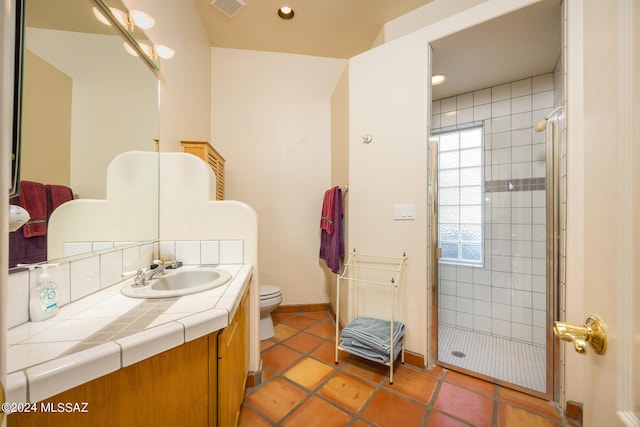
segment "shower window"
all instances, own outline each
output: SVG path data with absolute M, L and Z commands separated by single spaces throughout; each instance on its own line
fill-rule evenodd
M 481 265 L 483 258 L 483 233 L 482 218 L 483 208 L 482 187 L 483 167 L 482 126 L 473 128 L 440 133 L 434 137 L 438 142 L 438 155 L 439 177 L 438 184 L 439 200 L 438 204 L 439 214 L 439 241 L 442 252 L 440 261 L 470 265 Z

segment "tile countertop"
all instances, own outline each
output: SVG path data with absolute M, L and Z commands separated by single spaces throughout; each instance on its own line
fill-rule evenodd
M 40 322 L 28 322 L 10 329 L 7 333 L 7 403 L 37 402 L 185 343 L 226 327 L 234 315 L 241 297 L 248 286 L 252 272 L 252 265 L 218 265 L 232 274 L 232 278 L 227 284 L 211 290 L 181 297 L 156 299 L 142 299 L 126 297 L 120 293 L 121 286 L 131 283 L 132 279 L 124 281 L 62 307 L 56 317 Z

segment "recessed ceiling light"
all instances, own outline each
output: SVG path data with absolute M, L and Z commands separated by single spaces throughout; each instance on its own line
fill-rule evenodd
M 434 75 L 433 73 L 431 79 L 432 85 L 438 85 L 444 83 L 444 82 L 446 79 L 446 75 L 441 73 L 435 73 Z
M 292 19 L 294 16 L 294 11 L 291 7 L 287 6 L 281 6 L 278 10 L 278 16 L 283 19 L 286 20 Z

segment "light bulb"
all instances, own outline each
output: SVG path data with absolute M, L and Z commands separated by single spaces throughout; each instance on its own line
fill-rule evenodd
M 95 17 L 102 23 L 106 25 L 111 26 L 111 24 L 101 12 L 95 7 L 92 8 Z
M 143 52 L 149 57 L 153 59 L 155 59 L 155 54 L 153 48 L 147 44 L 143 43 L 139 43 L 139 45 Z
M 142 29 L 149 29 L 153 27 L 155 23 L 155 19 L 149 15 L 142 11 L 136 10 L 131 10 L 129 13 L 130 20 L 137 26 Z
M 128 23 L 128 18 L 126 14 L 122 11 L 116 8 L 110 7 L 110 10 L 116 19 L 122 26 L 127 27 Z
M 164 45 L 158 44 L 154 45 L 154 49 L 157 55 L 158 56 L 164 59 L 169 59 L 173 57 L 175 53 L 175 51 L 169 47 Z
M 437 85 L 441 84 L 446 80 L 446 76 L 445 74 L 437 73 L 435 74 L 433 74 L 431 79 L 432 85 Z
M 138 56 L 138 54 L 131 46 L 128 42 L 124 42 L 123 45 L 126 52 L 133 56 Z

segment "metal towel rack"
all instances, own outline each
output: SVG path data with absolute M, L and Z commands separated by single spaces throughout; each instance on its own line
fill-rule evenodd
M 405 270 L 407 259 L 406 252 L 400 257 L 394 257 L 357 254 L 354 248 L 344 266 L 344 270 L 337 278 L 336 315 L 335 334 L 335 363 L 338 364 L 339 350 L 356 354 L 340 345 L 340 289 L 342 282 L 348 281 L 353 286 L 349 303 L 352 320 L 358 318 L 358 302 L 361 284 L 386 287 L 391 289 L 390 347 L 388 363 L 370 359 L 376 362 L 389 366 L 390 384 L 393 384 L 393 371 L 395 342 L 394 341 L 394 324 L 396 320 L 396 293 L 399 292 L 401 297 L 401 311 L 399 320 L 404 326 L 405 318 Z M 389 281 L 373 280 L 369 278 L 360 278 L 362 271 L 376 272 L 380 275 L 391 272 Z M 404 355 L 405 345 L 404 334 L 400 339 L 402 340 L 401 355 L 401 363 L 404 363 Z M 355 355 L 365 357 L 360 354 Z

